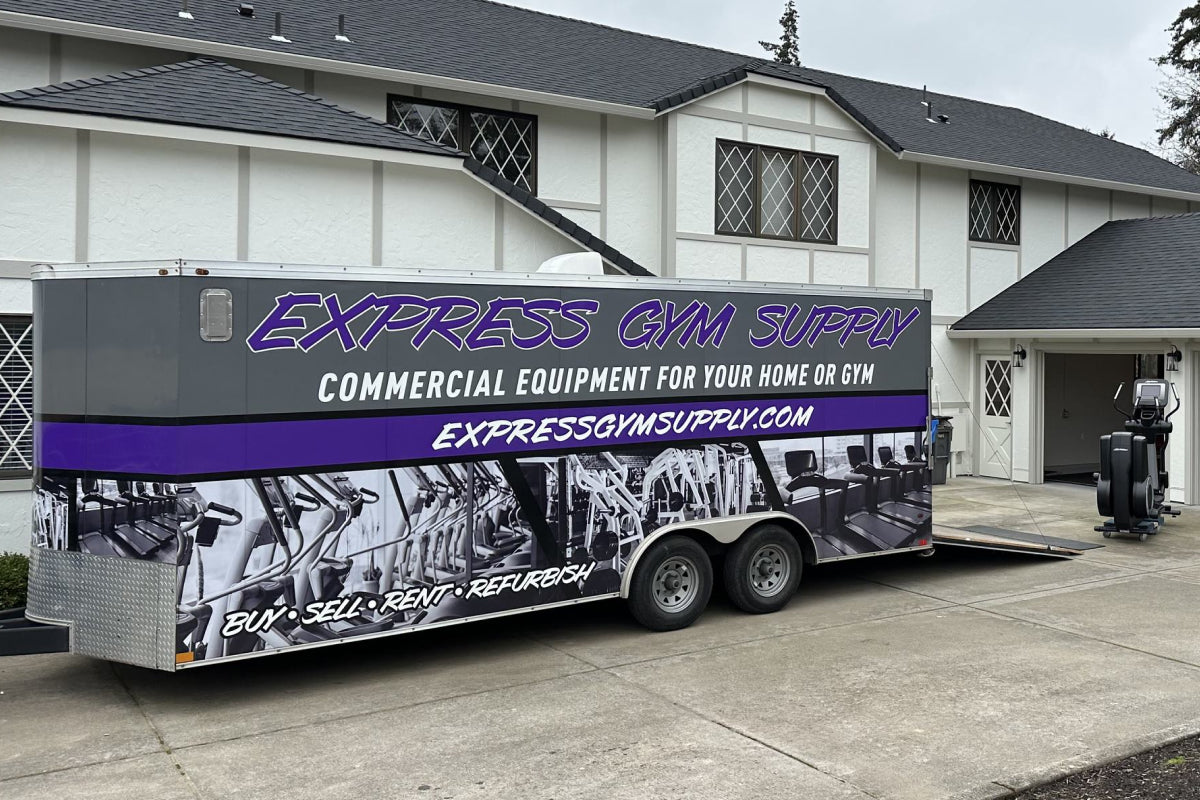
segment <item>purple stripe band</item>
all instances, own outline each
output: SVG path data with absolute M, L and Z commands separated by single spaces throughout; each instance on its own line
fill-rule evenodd
M 450 457 L 463 459 L 509 454 L 708 439 L 721 441 L 788 435 L 818 435 L 834 431 L 918 429 L 926 425 L 927 399 L 925 395 L 886 396 L 660 403 L 623 407 L 444 412 L 437 414 L 182 425 L 151 425 L 60 422 L 38 423 L 36 449 L 40 468 L 171 476 L 296 470 L 308 467 L 425 460 Z

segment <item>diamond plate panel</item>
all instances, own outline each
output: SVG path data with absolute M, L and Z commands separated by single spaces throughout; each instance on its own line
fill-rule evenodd
M 60 552 L 34 547 L 31 554 L 29 592 L 27 612 L 31 619 L 51 623 L 70 624 L 71 651 L 79 654 L 151 668 L 175 670 L 175 591 L 176 570 L 175 565 L 72 552 Z

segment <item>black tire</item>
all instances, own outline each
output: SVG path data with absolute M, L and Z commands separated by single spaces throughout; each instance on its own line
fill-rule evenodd
M 650 630 L 659 631 L 677 630 L 691 625 L 707 607 L 713 587 L 713 574 L 711 562 L 705 549 L 694 540 L 681 536 L 667 536 L 653 543 L 638 561 L 630 586 L 628 604 L 631 612 L 637 621 Z
M 742 611 L 759 614 L 777 611 L 787 605 L 799 585 L 803 568 L 803 556 L 795 537 L 783 527 L 768 524 L 756 527 L 742 536 L 727 552 L 724 570 L 725 586 L 731 602 Z

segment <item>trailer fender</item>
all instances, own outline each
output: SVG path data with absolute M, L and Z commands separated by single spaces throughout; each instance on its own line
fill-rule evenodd
M 783 526 L 796 535 L 806 562 L 811 563 L 815 562 L 816 547 L 811 534 L 801 521 L 784 512 L 773 511 L 740 515 L 726 518 L 695 520 L 669 524 L 655 530 L 640 543 L 631 555 L 621 581 L 620 596 L 627 599 L 632 579 L 642 555 L 654 542 L 666 536 L 683 533 L 691 534 L 700 533 L 717 544 L 727 546 L 735 542 L 747 531 L 765 522 L 774 522 Z

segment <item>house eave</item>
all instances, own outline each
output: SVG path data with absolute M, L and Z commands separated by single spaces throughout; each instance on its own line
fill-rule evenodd
M 1200 327 L 1194 328 L 1095 328 L 1049 329 L 1045 328 L 999 329 L 972 329 L 962 330 L 951 327 L 947 331 L 948 337 L 954 339 L 1021 339 L 1102 341 L 1111 340 L 1160 340 L 1200 338 Z
M 0 27 L 8 27 L 164 49 L 185 53 L 272 64 L 302 69 L 392 82 L 416 84 L 426 87 L 465 92 L 639 119 L 654 119 L 654 109 L 551 93 L 345 61 L 286 53 L 270 49 L 250 47 L 67 20 L 9 11 L 0 11 Z
M 998 164 L 923 153 L 910 150 L 905 150 L 896 154 L 898 159 L 918 163 L 989 172 L 997 174 L 1083 186 L 1157 196 L 1196 202 L 1200 202 L 1200 191 L 1193 192 L 1093 178 L 1069 174 L 1015 167 Z
M 340 157 L 442 169 L 460 169 L 463 158 L 452 154 L 438 155 L 391 148 L 338 142 L 282 135 L 112 117 L 100 115 L 15 107 L 0 105 L 0 122 L 187 141 Z

